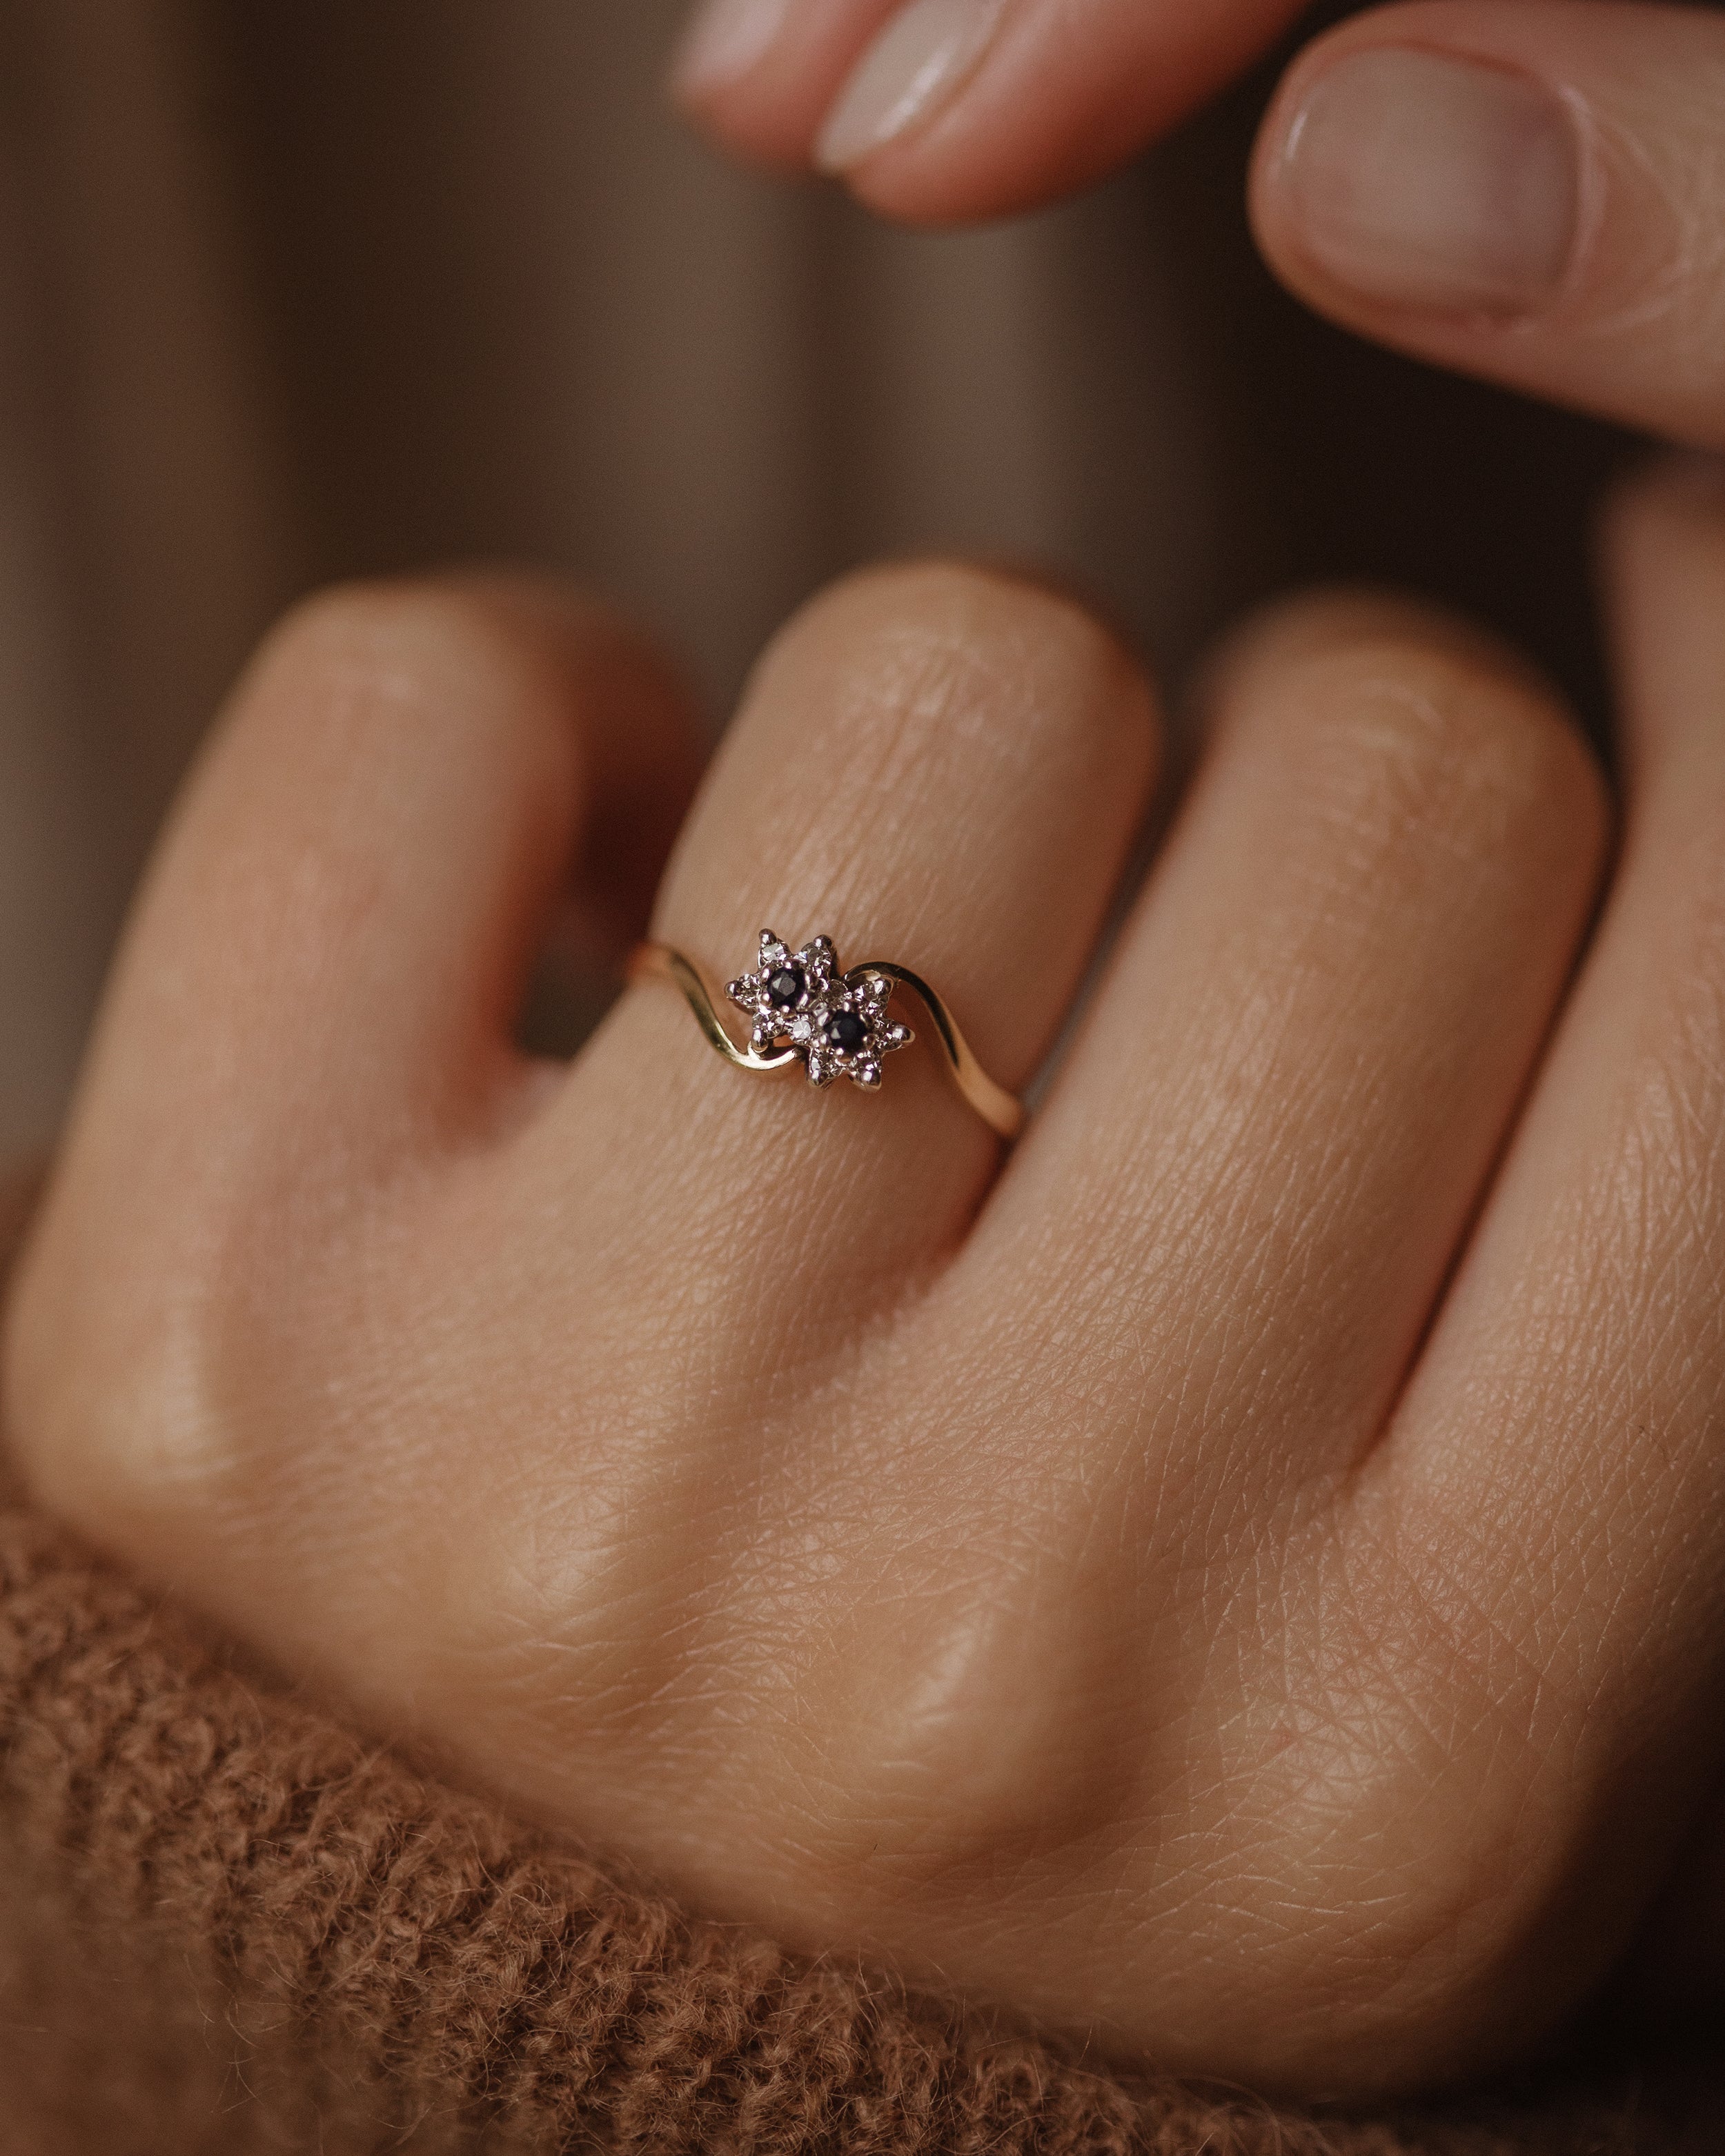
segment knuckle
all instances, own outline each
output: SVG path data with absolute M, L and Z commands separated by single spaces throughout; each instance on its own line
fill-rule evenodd
M 125 1261 L 94 1266 L 81 1262 L 74 1224 L 50 1215 L 25 1264 L 9 1312 L 5 1348 L 5 1382 L 8 1441 L 25 1483 L 46 1509 L 104 1545 L 142 1558 L 229 1488 L 239 1465 L 224 1419 L 213 1409 L 205 1337 L 195 1294 L 167 1292 L 157 1267 Z
M 453 618 L 459 626 L 462 613 L 439 588 L 428 581 L 368 579 L 342 583 L 323 588 L 297 602 L 275 626 L 263 645 L 262 661 L 266 670 L 349 669 L 388 662 L 428 636 L 447 634 Z
M 1291 2054 L 1358 2088 L 1388 2087 L 1486 2067 L 1546 2032 L 1595 1979 L 1614 1948 L 1612 1910 L 1573 1898 L 1602 1820 L 1576 1753 L 1590 1707 L 1584 1683 L 1568 1687 L 1529 1646 L 1525 1625 L 1497 1600 L 1457 1593 L 1458 1559 L 1432 1518 L 1356 1513 L 1346 1558 L 1332 1551 L 1330 1623 L 1296 1662 L 1265 1665 L 1260 1686 L 1286 1699 L 1233 1765 L 1251 1825 L 1236 1844 L 1246 1855 L 1244 1892 L 1272 1866 L 1296 1919 L 1268 1959 L 1265 1981 L 1301 2010 L 1287 2025 Z
M 1486 671 L 1462 655 L 1412 641 L 1389 639 L 1298 662 L 1279 697 L 1264 708 L 1299 786 L 1317 798 L 1321 810 L 1369 839 L 1404 845 L 1425 842 L 1440 851 L 1483 860 L 1520 851 L 1536 834 L 1590 858 L 1604 845 L 1608 805 L 1603 775 L 1582 737 L 1548 697 L 1505 670 Z
M 414 737 L 448 700 L 429 696 L 431 685 L 474 672 L 475 654 L 466 624 L 434 593 L 419 584 L 357 583 L 331 588 L 301 602 L 282 619 L 266 639 L 237 701 L 253 734 L 290 734 L 301 757 L 326 737 L 331 749 L 342 753 L 353 728 L 362 726 L 367 739 L 391 739 L 398 726 Z
M 498 739 L 500 718 L 521 725 L 542 716 L 552 732 L 562 733 L 569 609 L 560 619 L 543 594 L 512 593 L 499 581 L 429 578 L 355 582 L 330 587 L 300 602 L 275 625 L 259 650 L 242 701 L 285 711 L 297 732 L 322 711 L 341 721 L 404 721 L 416 732 L 429 723 Z M 620 639 L 622 629 L 594 608 L 585 640 L 597 645 Z
M 1294 1914 L 1271 1953 L 1251 1955 L 1271 1998 L 1298 2007 L 1284 2025 L 1289 2061 L 1358 2088 L 1416 2084 L 1464 2061 L 1471 2071 L 1535 2038 L 1571 2001 L 1562 1983 L 1529 1985 L 1527 1974 L 1551 1961 L 1552 1925 L 1563 1908 L 1563 1829 L 1535 1801 L 1536 1766 L 1524 1737 L 1504 1729 L 1501 1715 L 1446 1729 L 1397 1709 L 1363 1728 L 1356 1701 L 1338 1710 L 1330 1740 L 1300 1745 L 1262 1774 L 1252 1801 L 1259 1832 L 1245 1841 L 1248 1887 L 1271 1866 L 1285 1888 L 1280 1907 Z M 1577 1985 L 1590 1974 L 1578 1960 Z
M 1157 725 L 1148 683 L 1137 657 L 1102 620 L 1072 597 L 1027 577 L 957 561 L 933 560 L 872 568 L 847 578 L 805 607 L 770 649 L 766 665 L 798 665 L 813 652 L 840 658 L 858 718 L 872 707 L 898 729 L 973 731 L 983 723 L 1019 753 L 1099 754 L 1117 765 L 1122 782 L 1137 783 L 1153 757 Z
M 1427 1848 L 1404 1875 L 1360 1882 L 1346 1933 L 1337 1933 L 1332 1908 L 1317 1908 L 1298 1953 L 1308 1969 L 1315 1954 L 1324 1957 L 1322 1976 L 1281 1995 L 1305 2002 L 1281 2026 L 1287 2066 L 1367 2093 L 1419 2086 L 1456 2074 L 1485 2071 L 1545 2033 L 1545 2025 L 1572 2003 L 1568 1991 L 1549 1983 L 1543 1940 L 1515 1933 L 1505 1912 L 1517 1902 L 1518 1875 L 1509 1851 L 1477 1852 L 1467 1866 L 1448 1865 Z
M 814 1686 L 831 1701 L 821 1719 L 826 1738 L 808 1775 L 808 1813 L 819 1820 L 823 1868 L 853 1881 L 860 1897 L 878 1906 L 912 1907 L 927 1897 L 972 1903 L 1025 1868 L 1056 1861 L 1119 1814 L 1127 1804 L 1134 1763 L 1131 1716 L 1122 1717 L 1110 1634 L 1077 1593 L 1055 1606 L 1004 1566 L 988 1582 L 905 1598 L 916 1620 L 896 1627 L 878 1617 L 814 1675 Z

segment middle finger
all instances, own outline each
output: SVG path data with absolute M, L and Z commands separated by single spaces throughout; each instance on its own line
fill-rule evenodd
M 1588 916 L 1605 846 L 1604 790 L 1593 758 L 1551 696 L 1504 655 L 1443 623 L 1385 601 L 1325 599 L 1294 610 L 1240 646 L 1216 678 L 1214 747 L 1163 862 L 1125 935 L 1090 1024 L 983 1224 L 953 1289 L 1044 1341 L 1055 1397 L 1106 1399 L 1095 1430 L 1050 1455 L 1121 1476 L 1150 1506 L 1166 1476 L 1183 1477 L 1180 1515 L 1260 1505 L 1352 1459 L 1379 1425 L 1404 1374 L 1550 1022 Z M 1010 1284 L 1027 1275 L 1056 1286 L 1034 1313 Z

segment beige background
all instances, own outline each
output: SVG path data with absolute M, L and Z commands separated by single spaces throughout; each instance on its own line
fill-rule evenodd
M 0 1146 L 38 1139 L 57 1119 L 124 900 L 177 774 L 245 648 L 283 602 L 323 578 L 495 553 L 561 565 L 630 602 L 659 629 L 723 714 L 753 650 L 784 611 L 830 573 L 879 552 L 950 546 L 1030 555 L 1090 584 L 1175 672 L 1235 606 L 1301 576 L 1363 572 L 1431 587 L 1486 610 L 1553 663 L 1598 713 L 1583 577 L 1584 502 L 1619 445 L 1609 435 L 1384 358 L 1305 321 L 1255 268 L 1240 214 L 1240 167 L 1265 74 L 1126 179 L 1081 203 L 1006 227 L 939 238 L 883 231 L 822 187 L 784 187 L 730 171 L 685 137 L 662 107 L 658 81 L 681 7 L 663 0 L 13 0 L 0 13 Z

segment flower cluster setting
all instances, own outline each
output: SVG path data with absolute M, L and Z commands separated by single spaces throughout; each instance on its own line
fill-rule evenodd
M 803 1059 L 810 1084 L 822 1087 L 843 1075 L 865 1089 L 879 1088 L 882 1077 L 882 1059 L 914 1040 L 912 1030 L 886 1016 L 893 983 L 883 975 L 865 970 L 843 974 L 832 938 L 819 936 L 794 952 L 770 931 L 761 934 L 757 969 L 728 983 L 727 994 L 752 1020 L 752 1048 L 762 1055 L 788 1045 Z

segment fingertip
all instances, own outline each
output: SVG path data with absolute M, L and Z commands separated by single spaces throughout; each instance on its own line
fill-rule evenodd
M 1203 660 L 1194 678 L 1193 694 L 1201 708 L 1243 682 L 1271 679 L 1310 658 L 1353 647 L 1414 647 L 1513 684 L 1554 704 L 1562 701 L 1554 685 L 1525 654 L 1482 624 L 1435 602 L 1385 587 L 1359 584 L 1307 590 L 1271 602 L 1225 633 Z
M 1284 175 L 1291 139 L 1297 128 L 1300 109 L 1300 86 L 1312 50 L 1309 48 L 1292 62 L 1278 83 L 1260 122 L 1249 157 L 1245 194 L 1248 221 L 1252 237 L 1266 264 L 1283 283 L 1299 293 L 1299 259 L 1287 212 Z
M 1252 234 L 1269 265 L 1298 292 L 1301 276 L 1310 275 L 1298 219 L 1293 209 L 1290 167 L 1304 137 L 1310 93 L 1353 26 L 1346 24 L 1314 37 L 1293 56 L 1281 75 L 1258 125 L 1247 163 L 1246 204 Z
M 854 66 L 822 124 L 813 151 L 819 169 L 839 176 L 863 172 L 878 152 L 915 141 L 923 131 L 959 100 L 995 48 L 1007 14 L 1006 0 L 910 0 L 883 27 Z
M 305 600 L 271 634 L 241 681 L 162 842 L 129 931 L 105 1023 L 126 1069 L 153 1068 L 182 1113 L 218 1132 L 241 1113 L 266 1146 L 285 1132 L 320 1158 L 339 1133 L 380 1161 L 490 1130 L 530 1073 L 511 1044 L 524 983 L 561 907 L 603 931 L 614 916 L 637 933 L 696 772 L 690 701 L 640 634 L 609 609 L 532 578 L 458 575 L 344 586 Z
M 582 805 L 599 799 L 629 808 L 631 843 L 646 859 L 646 896 L 705 759 L 698 708 L 685 683 L 649 637 L 619 610 L 549 576 L 519 571 L 455 569 L 408 578 L 357 580 L 320 589 L 298 602 L 269 633 L 230 696 L 211 748 L 217 788 L 235 792 L 231 813 L 240 813 L 257 784 L 275 788 L 279 829 L 305 804 L 315 826 L 345 777 L 356 787 L 381 752 L 379 736 L 397 735 L 398 776 L 386 811 L 443 801 L 473 829 L 485 810 L 516 797 L 531 812 L 519 837 L 522 855 L 558 863 Z
M 1717 129 L 1709 86 L 1725 57 L 1725 31 L 1707 9 L 1599 4 L 1578 9 L 1560 0 L 1401 0 L 1354 15 L 1308 45 L 1290 68 L 1266 116 L 1252 157 L 1249 191 L 1253 231 L 1269 267 L 1298 297 L 1328 317 L 1393 349 L 1681 440 L 1719 446 L 1725 371 L 1716 333 L 1717 263 L 1692 236 L 1717 223 L 1720 182 L 1709 149 Z
M 1294 0 L 1198 0 L 1178 11 L 1145 8 L 1140 0 L 1099 0 L 1081 13 L 1055 0 L 912 0 L 862 58 L 822 127 L 818 155 L 868 208 L 907 224 L 951 224 L 1024 213 L 1069 196 L 1116 172 L 1256 54 L 1295 11 Z
M 855 685 L 853 694 L 890 700 L 902 694 L 906 674 L 932 675 L 947 686 L 961 676 L 974 681 L 977 705 L 1014 711 L 1027 682 L 1041 685 L 1051 703 L 1097 727 L 1103 751 L 1116 761 L 1122 784 L 1135 791 L 1149 784 L 1161 746 L 1161 709 L 1147 660 L 1126 629 L 1083 594 L 1056 579 L 1009 562 L 931 557 L 866 567 L 834 583 L 798 610 L 767 649 L 751 691 L 773 675 L 831 675 L 841 653 Z
M 809 170 L 814 164 L 816 137 L 850 73 L 900 0 L 831 0 L 816 8 L 796 7 L 788 0 L 707 0 L 692 13 L 671 60 L 667 87 L 672 104 L 691 124 L 717 146 L 747 164 L 783 172 Z
M 1296 11 L 1295 0 L 1197 0 L 1178 10 L 1147 9 L 1141 0 L 1101 0 L 1080 12 L 1063 0 L 843 0 L 780 13 L 777 0 L 712 0 L 689 32 L 673 70 L 672 98 L 704 133 L 749 162 L 783 169 L 817 169 L 839 179 L 865 207 L 911 226 L 959 223 L 1028 210 L 1072 192 L 1117 168 L 1254 55 Z
M 755 74 L 783 38 L 791 12 L 791 0 L 706 0 L 691 13 L 675 48 L 668 74 L 671 95 L 679 101 L 697 105 Z
M 1608 847 L 1612 814 L 1603 768 L 1562 692 L 1522 651 L 1470 618 L 1389 589 L 1344 587 L 1304 593 L 1270 605 L 1229 634 L 1206 660 L 1194 684 L 1199 721 L 1208 733 L 1219 733 L 1240 711 L 1307 701 L 1327 711 L 1364 690 L 1374 696 L 1385 683 L 1444 738 L 1445 759 L 1459 772 L 1471 763 L 1497 773 L 1508 796 L 1540 806 L 1575 860 L 1595 867 Z

